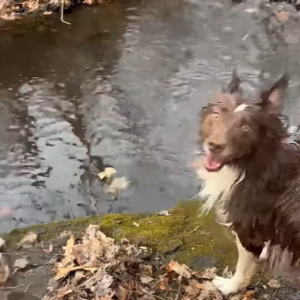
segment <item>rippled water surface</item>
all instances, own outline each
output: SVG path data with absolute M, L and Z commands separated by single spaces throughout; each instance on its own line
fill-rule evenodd
M 120 213 L 162 210 L 172 208 L 180 198 L 192 198 L 198 192 L 198 183 L 190 165 L 197 149 L 197 119 L 200 108 L 230 76 L 232 70 L 236 65 L 242 77 L 248 80 L 247 89 L 252 88 L 287 69 L 293 74 L 287 111 L 295 123 L 300 113 L 299 97 L 299 24 L 291 19 L 283 25 L 270 14 L 269 9 L 257 10 L 252 1 L 232 6 L 230 1 L 159 0 L 112 2 L 93 8 L 84 8 L 65 16 L 71 25 L 66 25 L 60 22 L 58 15 L 46 16 L 37 21 L 30 20 L 23 24 L 2 23 L 0 35 L 0 96 L 0 206 L 13 209 L 13 216 L 1 220 L 1 231 L 6 231 L 19 226 L 77 217 L 95 213 Z M 118 177 L 124 176 L 132 182 L 128 189 L 122 190 L 116 200 L 106 193 L 104 184 L 91 174 L 93 170 L 88 167 L 94 156 L 98 156 L 95 161 L 101 169 L 110 165 L 117 170 Z

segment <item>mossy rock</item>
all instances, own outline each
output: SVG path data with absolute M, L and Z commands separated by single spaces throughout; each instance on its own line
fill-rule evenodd
M 157 214 L 111 214 L 99 216 L 93 216 L 71 220 L 31 226 L 26 228 L 16 229 L 4 236 L 10 248 L 14 248 L 16 244 L 27 232 L 32 231 L 38 233 L 39 241 L 48 241 L 57 238 L 62 231 L 72 231 L 75 235 L 83 233 L 86 228 L 89 224 L 94 224 L 99 225 L 102 231 L 109 236 L 116 238 L 114 239 L 126 238 L 136 245 L 145 246 L 166 256 L 166 258 L 172 258 L 189 265 L 195 269 L 199 269 L 212 266 L 222 267 L 227 266 L 233 267 L 236 261 L 236 252 L 235 245 L 227 230 L 214 222 L 214 217 L 212 213 L 205 216 L 199 216 L 200 201 L 185 200 L 180 202 L 174 209 L 169 211 L 170 216 L 165 216 Z

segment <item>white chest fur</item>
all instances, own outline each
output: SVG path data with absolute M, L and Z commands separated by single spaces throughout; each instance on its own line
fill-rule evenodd
M 201 168 L 197 170 L 198 177 L 203 181 L 202 188 L 199 194 L 201 198 L 206 198 L 206 201 L 202 208 L 203 212 L 207 212 L 214 207 L 216 210 L 217 218 L 218 222 L 223 223 L 227 223 L 226 206 L 227 202 L 230 200 L 230 196 L 235 185 L 242 181 L 244 179 L 244 175 L 236 168 L 225 165 L 222 169 L 216 172 L 208 172 L 205 168 Z

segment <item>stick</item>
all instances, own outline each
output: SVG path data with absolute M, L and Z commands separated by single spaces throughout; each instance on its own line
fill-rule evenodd
M 65 0 L 61 0 L 61 22 L 62 22 L 68 25 L 71 25 L 71 23 L 67 22 L 63 19 L 64 15 L 64 4 Z

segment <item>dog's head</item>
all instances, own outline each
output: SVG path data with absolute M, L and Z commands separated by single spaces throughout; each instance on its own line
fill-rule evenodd
M 288 77 L 285 73 L 270 89 L 262 91 L 257 99 L 250 101 L 246 101 L 240 91 L 240 80 L 235 71 L 233 71 L 231 82 L 223 93 L 218 94 L 214 102 L 207 105 L 202 111 L 200 125 L 200 135 L 205 156 L 204 162 L 205 166 L 208 171 L 218 171 L 226 164 L 230 164 L 250 156 L 263 147 L 266 152 L 266 144 L 271 149 L 276 143 L 280 142 L 285 134 L 279 115 L 281 113 L 284 95 L 288 85 Z

